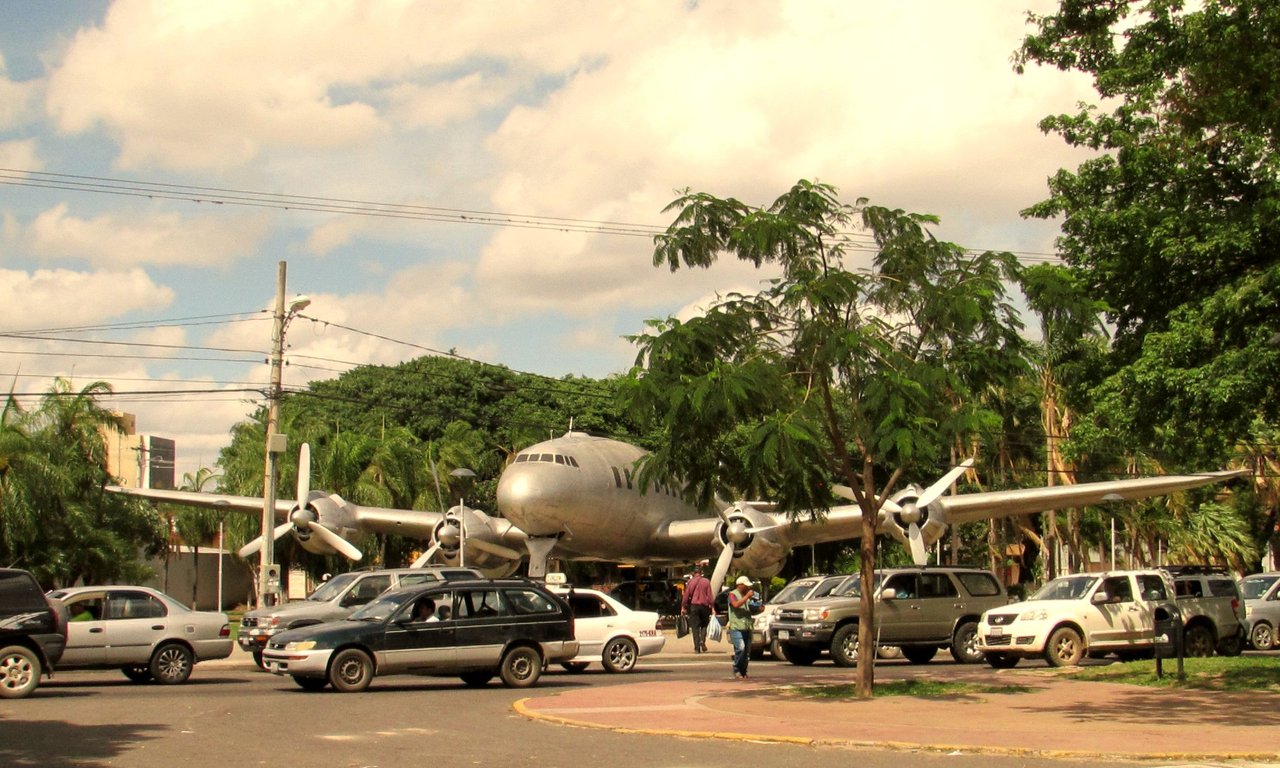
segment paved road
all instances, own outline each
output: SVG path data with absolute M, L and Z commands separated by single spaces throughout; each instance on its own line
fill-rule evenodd
M 187 686 L 132 685 L 115 671 L 60 673 L 27 700 L 0 702 L 0 766 L 42 766 L 306 766 L 310 768 L 433 768 L 476 765 L 587 768 L 750 765 L 754 768 L 807 765 L 834 760 L 874 768 L 905 765 L 996 768 L 1058 766 L 1064 763 L 1034 758 L 839 749 L 699 740 L 574 728 L 531 721 L 514 713 L 512 704 L 531 692 L 510 690 L 497 684 L 470 690 L 454 679 L 380 678 L 367 694 L 305 693 L 289 680 L 254 671 L 241 664 L 198 667 Z M 727 656 L 675 662 L 651 662 L 627 676 L 548 674 L 534 693 L 677 679 L 715 679 L 728 672 Z M 829 666 L 814 670 L 769 663 L 772 673 L 802 678 L 831 671 Z M 910 672 L 910 665 L 879 666 L 880 680 Z

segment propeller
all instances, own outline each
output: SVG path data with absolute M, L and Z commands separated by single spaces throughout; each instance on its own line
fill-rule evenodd
M 721 551 L 716 561 L 710 580 L 710 586 L 713 594 L 717 594 L 725 579 L 736 551 L 736 546 L 748 540 L 752 535 L 782 527 L 778 524 L 755 526 L 748 526 L 743 520 L 730 518 L 726 510 L 731 509 L 741 512 L 741 502 L 732 504 L 718 503 L 716 506 L 717 512 L 724 524 L 722 529 L 723 535 L 718 532 L 713 541 L 721 544 Z
M 956 480 L 974 465 L 974 458 L 969 458 L 954 467 L 913 499 L 908 498 L 901 504 L 890 498 L 882 500 L 881 509 L 896 519 L 889 532 L 909 547 L 914 563 L 921 566 L 927 562 L 928 552 L 921 525 L 926 509 L 941 497 Z M 845 485 L 834 485 L 831 490 L 835 496 L 851 501 L 856 501 L 852 489 Z
M 263 538 L 259 536 L 249 542 L 238 551 L 239 557 L 245 559 L 261 550 L 263 543 Z M 272 536 L 273 540 L 278 540 L 292 530 L 293 526 L 293 522 L 286 522 L 276 527 L 273 531 Z

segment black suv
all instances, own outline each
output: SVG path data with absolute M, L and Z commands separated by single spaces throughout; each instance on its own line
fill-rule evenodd
M 0 698 L 21 698 L 29 695 L 37 688 L 41 674 L 51 674 L 53 667 L 61 658 L 65 648 L 67 631 L 66 619 L 57 607 L 46 598 L 34 578 L 25 571 L 0 567 Z
M 387 592 L 342 620 L 286 631 L 273 636 L 263 654 L 264 667 L 276 674 L 289 674 L 302 689 L 319 690 L 331 684 L 339 692 L 365 691 L 375 676 L 402 674 L 460 677 L 469 686 L 485 685 L 497 675 L 509 688 L 534 686 L 546 664 L 566 662 L 578 654 L 579 643 L 574 639 L 573 615 L 567 603 L 538 583 L 520 578 L 436 583 Z
M 940 648 L 947 648 L 959 663 L 976 663 L 984 657 L 977 651 L 976 634 L 978 620 L 985 610 L 1007 604 L 1007 595 L 997 578 L 989 571 L 973 568 L 944 566 L 908 567 L 877 570 L 875 581 L 875 635 L 879 644 L 901 647 L 903 655 L 913 663 L 928 663 Z M 854 666 L 857 662 L 857 640 L 860 604 L 860 580 L 854 579 L 843 589 L 824 598 L 786 604 L 775 617 L 770 628 L 789 662 L 799 665 L 811 665 L 824 650 L 838 666 Z

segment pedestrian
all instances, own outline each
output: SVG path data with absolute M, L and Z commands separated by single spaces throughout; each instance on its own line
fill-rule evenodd
M 693 637 L 695 653 L 707 653 L 706 641 L 707 629 L 713 608 L 714 600 L 709 581 L 703 574 L 702 565 L 695 565 L 683 593 L 680 613 L 689 617 L 690 630 Z
M 734 678 L 746 680 L 751 649 L 753 622 L 750 603 L 755 596 L 751 580 L 745 576 L 739 576 L 735 583 L 735 589 L 728 594 L 728 628 L 734 651 L 733 664 Z

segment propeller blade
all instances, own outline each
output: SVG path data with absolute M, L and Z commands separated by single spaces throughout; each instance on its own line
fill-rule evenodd
M 303 443 L 300 448 L 298 466 L 298 477 L 296 503 L 300 506 L 306 506 L 310 491 L 310 451 L 309 444 Z
M 710 581 L 711 592 L 714 595 L 718 594 L 726 576 L 732 561 L 734 553 L 734 547 L 732 543 L 727 543 L 723 547 L 721 552 L 717 559 Z
M 918 507 L 927 507 L 935 501 L 965 472 L 974 465 L 974 458 L 969 458 L 952 469 L 922 493 L 916 502 Z
M 834 496 L 853 502 L 857 501 L 852 489 L 849 486 L 841 484 L 832 485 L 831 489 Z
M 310 524 L 309 530 L 326 543 L 345 556 L 354 561 L 360 561 L 363 556 L 360 550 L 340 535 L 317 522 Z
M 236 553 L 243 559 L 247 559 L 251 555 L 258 552 L 262 547 L 263 541 L 261 536 L 259 536 L 249 542 Z M 286 522 L 276 527 L 273 531 L 273 540 L 278 540 L 294 528 L 291 522 Z
M 926 546 L 924 543 L 920 526 L 916 523 L 911 523 L 908 528 L 908 538 L 914 564 L 922 566 L 927 564 L 928 554 Z
M 429 564 L 431 560 L 440 548 L 439 544 L 435 544 L 430 547 L 418 558 L 411 565 L 412 568 L 421 568 Z
M 491 542 L 478 538 L 469 538 L 465 541 L 467 546 L 509 560 L 518 560 L 523 556 L 518 552 L 505 546 Z

